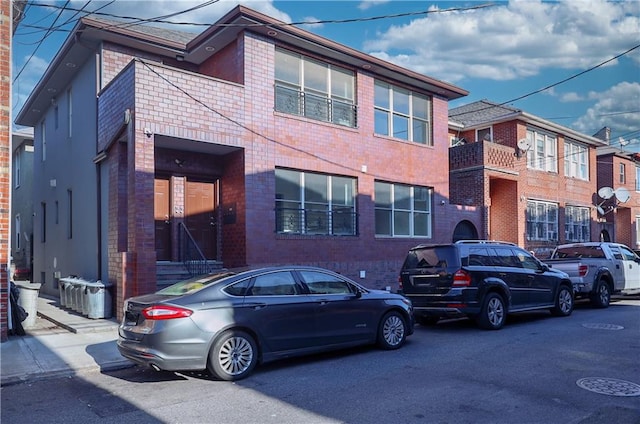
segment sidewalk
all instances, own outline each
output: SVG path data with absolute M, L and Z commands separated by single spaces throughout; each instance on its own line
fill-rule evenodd
M 59 306 L 58 300 L 45 297 L 38 297 L 38 315 L 35 327 L 25 330 L 27 334 L 23 336 L 10 335 L 8 341 L 0 344 L 0 386 L 4 386 L 38 379 L 71 375 L 94 371 L 105 371 L 133 366 L 134 364 L 121 356 L 116 346 L 118 324 L 115 319 L 91 319 Z

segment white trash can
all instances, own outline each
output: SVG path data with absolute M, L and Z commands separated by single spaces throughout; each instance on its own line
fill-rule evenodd
M 22 322 L 22 326 L 25 330 L 36 326 L 38 298 L 39 296 L 39 291 L 41 287 L 41 283 L 19 282 L 14 282 L 21 292 L 17 303 L 28 313 L 28 317 Z

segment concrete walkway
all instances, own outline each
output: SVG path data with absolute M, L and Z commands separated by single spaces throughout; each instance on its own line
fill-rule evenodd
M 38 297 L 37 303 L 38 316 L 34 325 L 24 330 L 28 333 L 24 336 L 10 335 L 8 341 L 0 344 L 0 385 L 4 386 L 39 379 L 99 371 L 104 371 L 134 366 L 132 362 L 122 357 L 116 347 L 118 323 L 113 319 L 91 319 L 60 306 L 57 300 L 45 297 Z

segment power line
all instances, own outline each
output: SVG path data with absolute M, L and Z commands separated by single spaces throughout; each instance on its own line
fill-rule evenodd
M 404 17 L 453 12 L 456 11 L 467 11 L 497 6 L 495 3 L 486 3 L 480 5 L 465 7 L 456 7 L 444 9 L 430 10 L 424 10 L 394 14 L 381 15 L 359 18 L 320 20 L 300 21 L 287 23 L 283 22 L 279 26 L 290 26 L 347 23 L 364 22 Z M 200 26 L 209 27 L 213 25 L 206 23 L 166 21 L 162 19 L 180 14 L 187 13 L 183 11 L 173 14 L 152 18 L 142 19 L 138 17 L 119 15 L 103 12 L 92 12 L 91 14 L 108 17 L 133 20 L 142 23 L 159 23 L 177 25 Z M 273 26 L 273 24 L 253 23 L 255 24 L 218 24 L 214 26 L 223 27 L 244 27 L 242 28 L 254 27 Z M 49 4 L 37 3 L 32 3 L 34 6 L 61 9 L 72 11 L 76 11 L 77 9 L 65 6 L 63 7 Z M 215 3 L 220 0 L 205 2 L 205 4 L 191 8 L 194 10 Z
M 585 74 L 594 70 L 635 50 L 640 48 L 640 43 L 622 53 L 619 54 L 596 65 L 564 79 L 558 82 L 554 83 L 542 88 L 528 93 L 507 101 L 480 109 L 473 111 L 476 112 L 506 105 L 539 93 Z M 455 114 L 450 114 L 449 118 L 465 114 L 467 112 L 462 112 Z

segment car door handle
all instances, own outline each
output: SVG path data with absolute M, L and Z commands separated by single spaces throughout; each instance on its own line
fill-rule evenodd
M 319 304 L 322 305 L 320 306 L 325 305 L 329 303 L 329 300 L 325 299 L 321 299 L 319 302 Z
M 259 310 L 264 308 L 268 306 L 267 305 L 266 303 L 261 303 L 263 304 L 257 304 L 253 305 L 253 309 L 255 310 Z

